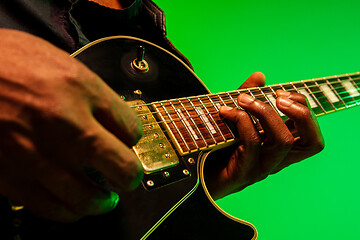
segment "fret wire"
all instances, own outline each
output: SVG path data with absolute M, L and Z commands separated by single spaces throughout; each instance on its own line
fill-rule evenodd
M 133 108 L 141 106 L 149 106 L 153 104 L 159 103 L 161 102 L 153 102 L 153 103 L 138 105 L 131 106 L 129 107 Z M 216 96 L 215 95 L 217 94 L 210 94 L 208 95 L 204 95 L 204 97 Z M 277 84 L 282 87 L 282 90 L 283 88 L 285 92 L 287 90 L 281 85 L 283 84 Z M 163 100 L 165 101 L 160 101 L 163 102 L 167 102 L 172 100 Z M 235 90 L 233 93 L 238 92 L 240 94 L 243 92 L 239 92 Z M 312 92 L 315 93 L 323 93 L 320 91 L 316 91 L 318 92 Z M 304 84 L 305 81 L 304 80 L 300 81 L 300 82 Z M 255 97 L 257 96 L 261 96 L 259 95 L 255 95 L 251 94 Z M 360 90 L 360 87 L 359 87 L 357 88 L 356 89 L 356 90 Z M 356 79 L 354 80 L 359 80 L 360 78 Z M 353 84 L 357 86 L 357 84 L 355 83 Z M 189 98 L 185 98 L 183 99 L 187 99 Z M 336 89 L 338 88 L 333 88 Z M 197 97 L 192 97 L 195 98 Z M 309 82 L 308 80 L 307 82 Z M 269 87 L 268 85 L 267 87 Z M 331 85 L 331 82 L 330 83 Z
M 215 122 L 217 121 L 214 121 L 216 126 L 218 129 L 220 134 L 225 142 L 227 141 L 225 137 L 219 127 L 217 123 Z M 208 95 L 207 97 L 211 103 L 214 108 L 219 112 L 219 110 L 212 100 Z M 207 108 L 206 108 L 209 113 L 211 117 L 212 118 L 213 118 L 211 114 L 210 113 Z
M 282 91 L 286 91 L 286 90 L 283 85 L 284 84 L 279 83 L 278 85 L 284 90 Z
M 224 106 L 228 106 L 226 104 L 220 95 L 221 94 L 217 94 L 217 96 L 223 104 Z
M 312 91 L 307 87 L 303 88 L 297 88 L 298 90 L 301 89 L 308 89 L 313 96 L 313 93 L 319 93 L 323 94 L 322 91 Z M 157 113 L 155 112 L 151 112 L 149 113 L 140 114 L 137 116 L 143 116 Z M 133 108 L 140 106 L 146 106 L 150 104 L 144 104 L 140 105 L 130 106 Z M 262 95 L 255 95 L 251 93 L 252 96 L 256 97 Z M 324 96 L 320 96 L 320 98 L 326 99 L 326 97 Z M 318 98 L 319 97 L 314 97 L 314 100 L 317 100 Z M 226 102 L 222 101 L 223 104 L 226 105 L 227 105 Z M 347 91 L 344 91 L 340 93 L 347 93 Z M 218 110 L 218 108 L 215 104 L 216 109 Z M 164 111 L 159 111 L 159 113 L 161 113 Z M 335 90 L 340 88 L 332 88 L 335 89 Z M 193 105 L 196 106 L 202 106 L 200 105 Z M 358 90 L 360 90 L 360 88 L 355 89 Z M 243 92 L 237 92 L 240 94 Z M 214 102 L 212 103 L 216 104 Z M 219 101 L 218 103 L 220 103 Z M 185 106 L 184 108 L 186 108 Z M 350 99 L 350 96 L 349 97 Z
M 359 88 L 359 87 L 354 80 L 355 79 L 351 77 L 352 76 L 347 75 L 350 81 L 353 81 L 351 82 L 355 85 L 353 86 L 357 86 L 357 91 Z M 359 80 L 360 78 L 356 79 L 355 80 Z
M 269 87 L 275 97 L 278 95 L 276 93 L 271 85 L 267 86 Z
M 315 101 L 319 103 L 317 99 L 318 98 L 314 96 L 314 93 L 322 93 L 323 96 L 320 96 L 320 98 L 323 97 L 321 98 L 327 99 L 321 91 L 312 92 L 306 85 L 304 80 L 301 81 L 301 82 L 313 97 Z M 352 77 L 348 74 L 346 74 L 350 79 L 354 86 L 358 86 L 357 85 L 353 80 L 358 80 L 360 79 L 358 75 L 354 75 L 358 77 L 354 78 L 350 78 Z M 203 95 L 206 97 L 210 99 L 211 99 L 210 96 L 215 96 L 220 94 L 210 94 L 208 95 Z M 148 106 L 151 104 L 144 104 L 140 105 L 130 106 L 134 108 L 140 106 Z M 334 79 L 330 80 L 330 81 L 326 79 L 328 83 L 339 81 L 339 79 Z M 218 111 L 218 108 L 212 100 L 212 103 Z M 280 87 L 286 91 L 282 84 L 279 84 Z M 257 97 L 249 90 L 248 90 L 253 97 Z M 355 101 L 356 101 L 351 95 L 347 96 Z M 225 106 L 226 104 L 222 99 L 220 96 L 221 101 Z M 326 112 L 322 107 L 321 103 L 320 105 L 318 106 L 322 108 L 324 112 Z M 142 115 L 152 114 L 155 112 L 151 112 L 153 113 L 148 113 Z M 337 88 L 333 87 L 334 91 L 335 90 L 340 88 Z M 359 91 L 359 87 L 355 89 Z M 166 99 L 165 101 L 161 101 L 163 102 L 167 102 Z M 310 80 L 306 81 L 309 82 L 310 82 Z M 236 91 L 237 92 L 240 94 L 240 92 Z M 317 86 L 319 86 L 316 82 Z M 346 92 L 348 91 L 343 91 Z
M 192 117 L 190 116 L 189 116 L 191 121 L 192 121 L 199 133 L 202 139 L 206 146 L 207 148 L 208 146 L 207 141 L 206 141 L 197 125 L 194 121 Z M 192 106 L 195 112 L 196 113 L 197 113 L 196 109 L 193 103 L 191 102 L 193 101 L 188 100 Z M 200 117 L 199 115 L 200 121 L 201 120 L 203 122 L 201 118 Z M 200 114 L 196 114 L 198 115 Z M 204 124 L 205 126 L 205 123 Z
M 148 126 L 155 123 L 164 123 L 169 124 L 167 123 L 172 123 L 172 122 L 168 120 L 169 121 L 156 121 L 148 124 L 144 124 L 143 127 Z M 354 104 L 351 104 L 347 107 L 351 107 L 355 105 L 355 104 L 358 105 L 360 104 L 359 102 L 355 101 L 354 100 Z M 185 127 L 178 127 L 178 129 L 182 129 Z M 180 120 L 178 119 L 173 119 L 174 121 L 176 120 Z M 170 131 L 168 130 L 164 131 L 166 132 Z M 213 112 L 214 114 L 218 112 Z M 181 135 L 180 135 L 181 137 L 183 136 Z M 186 144 L 185 141 L 184 143 Z M 211 111 L 210 113 L 212 113 Z M 230 132 L 231 134 L 231 131 Z
M 265 99 L 268 103 L 270 105 L 275 109 L 275 108 L 272 103 L 268 97 L 262 89 L 263 88 L 258 87 L 257 88 L 261 93 L 261 95 L 260 96 L 265 98 Z
M 328 84 L 334 93 L 336 94 L 339 99 L 344 105 L 345 107 L 346 105 L 344 101 L 343 101 L 341 97 L 338 93 L 326 78 L 323 78 Z
M 155 123 L 168 123 L 172 121 L 155 121 L 157 122 L 152 122 L 148 124 L 144 124 L 143 126 L 147 126 Z M 183 119 L 183 117 L 180 119 L 176 119 L 172 118 L 173 121 L 178 121 L 182 119 Z M 218 113 L 217 111 L 215 112 L 209 112 L 210 114 L 214 114 Z M 136 116 L 140 116 L 143 114 L 140 114 Z M 180 110 L 182 108 L 176 108 Z M 181 129 L 181 127 L 179 128 L 178 126 L 178 129 Z M 203 113 L 202 115 L 204 115 Z
M 234 104 L 237 109 L 240 109 L 241 108 L 233 98 L 230 94 L 231 93 L 227 92 L 226 93 Z
M 165 111 L 165 112 L 168 116 L 171 121 L 172 124 L 174 125 L 175 129 L 178 133 L 182 141 L 183 141 L 189 152 L 191 152 L 191 150 L 183 136 L 182 133 L 181 133 L 176 125 L 175 120 L 174 122 L 171 116 L 164 105 L 162 104 L 164 103 L 160 103 L 160 104 Z
M 181 115 L 180 115 L 178 111 L 181 111 L 181 109 L 175 109 L 173 104 L 170 102 L 171 105 L 174 110 L 174 111 L 179 118 L 179 120 L 185 128 L 191 139 L 195 145 L 197 149 L 200 149 L 197 143 L 195 138 L 194 137 L 192 132 L 194 131 L 191 129 L 189 129 L 189 127 L 185 121 L 186 120 L 187 121 L 186 117 L 185 120 L 182 120 L 183 119 Z M 185 107 L 185 112 L 188 113 L 187 109 Z M 189 118 L 191 120 L 192 120 L 190 116 Z M 191 125 L 190 126 L 191 128 Z
M 322 91 L 312 92 L 307 86 L 304 80 L 301 81 L 301 83 L 306 87 L 303 89 L 307 89 L 310 94 L 312 95 L 313 99 L 317 102 L 319 107 L 321 108 L 323 112 L 327 112 L 322 108 L 322 106 L 319 102 L 317 97 L 315 97 L 313 93 L 319 93 Z M 354 75 L 346 74 L 346 75 L 356 88 L 354 89 L 359 90 L 358 85 L 353 81 L 355 80 L 359 80 L 360 78 L 359 79 L 360 76 L 356 74 Z M 343 82 L 338 78 L 339 77 L 335 78 L 334 77 L 330 79 L 326 78 L 327 82 L 331 84 L 331 82 Z M 209 94 L 204 96 L 211 100 L 212 103 L 211 103 L 218 111 L 218 108 L 216 104 L 214 103 L 210 97 L 211 95 Z M 356 102 L 356 101 L 353 97 L 349 95 L 349 96 L 341 99 L 345 99 L 350 98 L 352 99 L 352 101 Z M 141 104 L 143 105 L 138 105 L 132 106 L 130 107 L 146 106 L 151 104 Z M 154 112 L 150 113 L 144 114 L 139 114 L 138 116 L 146 115 L 149 114 L 153 114 Z M 280 87 L 286 91 L 282 85 L 283 84 L 279 84 Z M 332 87 L 334 90 L 339 89 L 339 87 Z M 225 106 L 227 104 L 221 99 Z M 215 96 L 219 94 L 217 94 L 212 94 L 212 96 Z M 235 91 L 239 94 L 241 93 L 239 91 Z M 349 91 L 343 91 L 341 93 L 347 92 L 346 93 Z M 325 96 L 322 96 L 322 98 L 326 99 Z M 255 95 L 250 92 L 252 94 L 251 95 L 255 97 Z M 310 80 L 306 81 L 309 82 L 310 82 Z M 353 77 L 353 78 L 351 77 L 352 75 Z M 160 113 L 162 112 L 160 111 L 159 111 Z M 167 122 L 165 121 L 164 121 L 165 123 Z M 165 102 L 167 101 L 162 101 Z
M 215 125 L 216 128 L 218 128 L 218 131 L 221 132 L 217 125 L 215 120 L 213 119 L 212 115 L 211 115 L 206 107 L 206 106 L 201 99 L 201 98 L 198 97 L 198 99 L 202 106 L 204 106 L 205 111 L 209 114 L 208 115 L 211 119 Z M 215 144 L 217 144 L 217 140 L 214 138 L 213 134 L 212 134 L 210 129 L 208 129 L 210 134 L 213 139 Z M 206 117 L 206 112 L 205 115 Z
M 328 99 L 323 91 L 320 87 L 318 83 L 314 80 L 313 80 L 322 93 L 327 101 L 329 102 L 334 109 L 335 111 L 336 109 L 336 108 L 332 103 L 330 100 L 331 99 Z
M 250 117 L 252 120 L 255 126 L 261 126 L 259 119 L 251 114 L 247 112 Z M 250 89 L 247 88 L 247 90 L 250 94 L 252 97 L 256 99 L 254 95 L 250 90 Z M 241 91 L 237 90 L 239 94 L 241 93 L 239 92 Z
M 337 83 L 338 83 L 343 87 L 341 80 L 338 78 L 337 79 Z M 341 101 L 345 104 L 346 107 L 348 107 L 346 103 L 342 101 L 344 100 L 341 100 L 346 98 L 343 98 L 340 96 Z M 353 99 L 350 94 L 349 96 Z M 340 92 L 341 95 L 343 92 Z M 336 91 L 337 93 L 337 90 Z
M 353 80 L 352 82 L 352 78 L 349 76 L 347 76 L 349 80 L 349 82 L 353 84 L 354 87 L 356 85 L 357 86 Z M 339 79 L 341 78 L 337 78 L 337 82 L 343 87 L 345 88 L 343 85 L 341 80 Z M 347 97 L 349 97 L 353 100 L 351 101 L 356 101 L 356 99 L 350 94 L 346 91 L 347 92 L 349 96 Z M 347 103 L 346 106 L 347 107 L 348 107 Z
M 353 85 L 357 87 L 356 90 L 359 90 L 359 87 L 354 80 L 354 78 L 350 77 L 352 76 L 347 75 L 347 76 L 349 79 L 353 84 Z M 356 101 L 356 99 L 349 94 L 354 101 Z M 356 79 L 355 80 L 360 80 L 358 79 L 360 78 Z
M 216 95 L 220 100 L 223 104 L 223 106 L 227 106 L 223 99 L 222 98 L 219 94 L 216 94 Z M 229 131 L 233 139 L 234 138 L 235 140 L 235 136 L 233 132 L 231 131 Z
M 290 83 L 297 93 L 299 93 L 299 91 L 293 83 L 294 82 L 290 82 Z
M 344 76 L 352 77 L 350 76 L 353 75 L 358 77 L 356 78 L 351 78 L 355 80 L 360 80 L 360 73 L 353 73 L 351 74 L 344 74 Z M 132 106 L 130 107 L 145 106 L 149 106 L 149 105 L 158 103 L 163 102 L 170 101 L 168 100 L 162 100 L 164 101 L 160 101 L 146 104 Z M 200 95 L 200 97 L 202 96 L 206 97 L 209 96 L 216 96 L 220 93 L 214 93 L 212 94 L 204 95 Z M 297 82 L 301 83 L 299 82 L 304 83 L 302 82 L 308 81 L 306 82 L 314 81 L 314 79 L 310 80 L 301 80 Z M 185 99 L 191 98 L 192 97 L 188 97 L 184 98 L 180 98 L 180 100 Z M 277 84 L 281 86 L 284 91 L 286 91 L 282 86 L 281 84 Z M 237 92 L 237 90 L 236 90 L 232 92 Z M 359 89 L 360 87 L 356 88 Z M 196 98 L 196 95 L 195 97 L 192 98 Z M 335 78 L 334 81 L 336 81 Z M 355 84 L 356 86 L 358 85 L 356 84 Z
M 220 110 L 217 106 L 212 100 L 208 94 L 207 97 L 211 102 L 211 103 L 218 112 L 220 111 Z
M 268 97 L 263 91 L 260 87 L 257 87 L 268 102 L 269 105 L 276 111 L 278 115 L 282 115 L 281 114 L 277 108 L 270 100 Z
M 267 86 L 269 87 L 275 97 L 277 97 L 277 95 L 275 91 L 271 85 Z M 280 111 L 280 115 L 279 113 L 280 117 L 284 118 L 288 117 L 279 110 L 277 111 Z
M 317 104 L 321 109 L 325 114 L 326 112 L 324 108 L 323 108 L 321 104 L 317 98 L 308 87 L 304 81 L 302 81 L 303 84 L 309 93 L 317 103 Z
M 251 89 L 247 89 L 247 90 L 250 94 L 252 97 L 256 99 L 256 98 L 252 92 L 249 90 Z

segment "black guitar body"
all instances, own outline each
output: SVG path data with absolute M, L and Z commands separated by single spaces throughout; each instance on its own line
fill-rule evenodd
M 131 240 L 140 239 L 234 239 L 256 239 L 256 229 L 250 224 L 230 216 L 220 210 L 210 196 L 206 189 L 202 174 L 205 159 L 208 153 L 198 152 L 183 156 L 179 156 L 180 164 L 165 170 L 170 173 L 170 178 L 165 178 L 162 171 L 146 174 L 142 183 L 134 192 L 119 192 L 120 200 L 116 209 L 106 215 L 85 218 L 73 224 L 60 224 L 30 217 L 27 212 L 17 213 L 24 217 L 20 234 L 23 239 L 127 239 Z M 100 76 L 120 95 L 127 101 L 141 99 L 148 103 L 161 100 L 200 95 L 209 93 L 207 89 L 203 84 L 186 65 L 173 55 L 161 48 L 143 40 L 127 37 L 112 37 L 94 42 L 72 55 L 81 61 Z M 137 55 L 137 50 L 140 45 L 145 47 L 145 59 L 149 66 L 149 70 L 145 73 L 132 68 L 131 64 Z M 154 180 L 154 186 L 150 186 L 146 183 L 149 179 Z M 188 174 L 184 174 L 183 169 L 188 169 Z M 196 162 L 188 162 L 190 157 Z

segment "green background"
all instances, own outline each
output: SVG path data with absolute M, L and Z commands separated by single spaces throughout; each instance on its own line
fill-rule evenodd
M 252 72 L 261 71 L 266 74 L 268 84 L 286 82 L 360 71 L 359 58 L 360 20 L 359 13 L 360 1 L 351 0 L 331 1 L 296 1 L 274 0 L 241 1 L 185 0 L 180 1 L 154 0 L 165 11 L 169 39 L 191 60 L 197 74 L 212 92 L 216 92 L 236 89 Z M 260 240 L 303 239 L 360 239 L 359 222 L 360 211 L 359 200 L 360 170 L 358 139 L 359 134 L 360 108 L 354 108 L 320 117 L 319 120 L 326 144 L 325 150 L 316 156 L 290 167 L 240 192 L 216 201 L 224 210 L 237 217 L 253 223 L 258 229 Z

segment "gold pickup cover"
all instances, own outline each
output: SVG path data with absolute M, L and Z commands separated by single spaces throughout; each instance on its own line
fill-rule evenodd
M 136 153 L 142 164 L 144 169 L 145 173 L 151 173 L 159 171 L 179 164 L 179 160 L 175 152 L 162 130 L 159 124 L 153 115 L 148 105 L 146 105 L 144 101 L 140 100 L 136 100 L 132 101 L 128 101 L 127 104 L 133 107 L 142 123 L 143 127 L 143 137 L 139 141 L 133 148 L 134 152 Z

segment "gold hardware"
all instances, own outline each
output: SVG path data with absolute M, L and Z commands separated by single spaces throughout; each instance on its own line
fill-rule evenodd
M 188 161 L 189 163 L 193 165 L 194 163 L 195 165 L 195 160 L 193 158 L 189 158 Z
M 148 180 L 147 183 L 147 184 L 149 187 L 153 187 L 155 185 L 153 181 L 152 180 Z
M 142 93 L 142 91 L 140 90 L 135 90 L 134 93 L 138 95 L 141 95 Z
M 186 169 L 184 169 L 183 172 L 184 175 L 189 175 L 191 173 Z
M 154 117 L 151 113 L 153 111 L 146 106 L 144 101 L 140 100 L 136 100 L 127 102 L 131 106 L 143 105 L 142 109 L 134 108 L 138 115 L 143 116 L 147 116 L 147 118 L 139 118 L 144 126 L 150 125 L 151 123 L 152 127 L 143 127 L 143 137 L 139 141 L 133 148 L 134 152 L 136 153 L 142 164 L 144 169 L 145 173 L 151 173 L 156 172 L 175 166 L 179 164 L 179 160 L 175 151 L 172 147 L 170 143 Z
M 19 211 L 25 208 L 23 207 L 25 206 L 22 206 L 12 205 L 11 208 L 12 211 Z
M 142 59 L 144 60 L 139 61 L 136 59 L 134 59 L 131 64 L 131 67 L 135 70 L 142 73 L 145 73 L 149 71 L 149 66 L 146 60 Z

